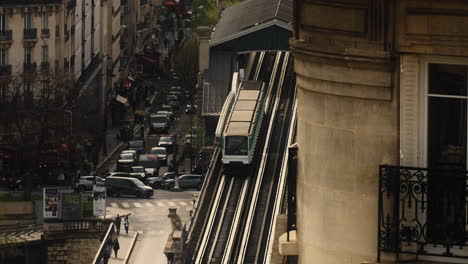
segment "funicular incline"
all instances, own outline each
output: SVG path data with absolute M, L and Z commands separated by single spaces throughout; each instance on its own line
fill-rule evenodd
M 245 169 L 234 174 L 224 175 L 220 148 L 216 147 L 199 201 L 199 205 L 195 214 L 188 237 L 184 258 L 186 263 L 253 263 L 263 259 L 271 240 L 270 236 L 274 207 L 278 204 L 269 202 L 274 200 L 277 193 L 278 181 L 283 161 L 283 155 L 289 133 L 290 134 L 295 92 L 295 85 L 292 73 L 292 59 L 287 52 L 258 52 L 252 54 L 247 67 L 246 77 L 252 80 L 263 81 L 266 87 L 265 113 L 259 134 L 255 154 L 250 165 Z M 245 113 L 233 114 L 230 118 L 242 120 Z M 220 122 L 226 122 L 228 113 L 221 113 Z M 259 242 L 252 246 L 253 241 Z

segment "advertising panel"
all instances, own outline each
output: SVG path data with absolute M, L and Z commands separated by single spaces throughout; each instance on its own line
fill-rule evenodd
M 81 217 L 81 201 L 80 194 L 78 193 L 62 193 L 61 206 L 61 211 L 62 219 L 66 220 L 69 219 L 80 219 Z
M 46 218 L 58 218 L 58 203 L 59 199 L 58 194 L 58 189 L 56 188 L 44 188 L 43 191 L 43 199 L 44 203 L 43 210 L 43 217 Z
M 93 199 L 93 194 L 90 192 L 82 192 L 81 195 L 81 205 L 82 217 L 85 218 L 92 218 L 93 216 L 93 206 L 94 208 Z
M 106 210 L 106 188 L 103 186 L 98 186 L 94 185 L 93 188 L 94 211 L 93 212 L 94 216 L 105 216 Z

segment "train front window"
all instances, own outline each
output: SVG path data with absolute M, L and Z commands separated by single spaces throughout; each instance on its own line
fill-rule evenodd
M 248 138 L 244 136 L 227 136 L 225 139 L 226 143 L 225 148 L 225 154 L 228 155 L 247 155 L 248 153 Z

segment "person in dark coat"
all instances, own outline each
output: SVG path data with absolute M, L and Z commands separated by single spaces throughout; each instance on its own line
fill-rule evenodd
M 117 255 L 118 251 L 120 248 L 119 242 L 117 236 L 115 239 L 114 237 L 113 247 L 115 254 L 115 258 L 117 258 Z
M 121 217 L 117 214 L 117 216 L 114 220 L 114 222 L 116 229 L 116 231 L 119 235 L 120 231 L 121 221 Z

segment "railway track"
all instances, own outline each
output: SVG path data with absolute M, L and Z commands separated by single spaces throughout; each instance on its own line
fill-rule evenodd
M 271 128 L 272 128 L 270 136 L 271 141 L 267 142 L 268 147 L 268 154 L 262 169 L 257 177 L 250 207 L 248 215 L 242 224 L 246 227 L 241 239 L 238 242 L 238 252 L 227 262 L 232 263 L 264 263 L 268 246 L 274 210 L 274 200 L 276 202 L 277 190 L 285 152 L 287 145 L 288 136 L 290 131 L 295 99 L 295 85 L 292 67 L 292 63 L 289 60 L 284 66 L 282 82 L 279 86 L 281 90 L 279 98 Z
M 291 70 L 289 59 L 289 53 L 281 52 L 258 52 L 253 60 L 251 70 L 248 74 L 253 80 L 261 80 L 268 84 L 267 101 L 265 105 L 266 112 L 258 142 L 259 149 L 264 150 L 256 152 L 252 163 L 246 171 L 239 173 L 248 177 L 222 174 L 221 153 L 211 174 L 211 184 L 205 184 L 203 188 L 212 189 L 210 194 L 205 196 L 213 199 L 205 198 L 205 203 L 198 209 L 193 221 L 198 224 L 192 226 L 188 239 L 190 243 L 185 253 L 193 258 L 185 257 L 186 263 L 232 263 L 236 261 L 243 264 L 245 254 L 245 260 L 256 259 L 259 254 L 257 249 L 266 243 L 268 236 L 263 235 L 272 225 L 267 223 L 268 216 L 272 214 L 268 201 L 276 191 L 273 181 L 274 176 L 262 176 L 277 171 L 281 167 L 278 154 L 284 147 L 285 140 L 278 141 L 278 137 L 285 137 L 289 129 L 280 127 L 284 126 L 288 127 L 291 119 L 291 103 L 295 88 L 281 89 L 283 83 L 292 85 L 288 82 L 295 79 L 287 74 L 287 70 Z M 262 239 L 253 251 L 242 249 L 257 237 Z M 265 228 L 261 227 L 262 222 L 268 224 Z M 262 178 L 258 184 L 259 170 Z M 250 227 L 252 223 L 260 226 Z M 250 235 L 253 230 L 258 233 Z M 190 241 L 198 241 L 196 245 Z M 259 195 L 266 190 L 266 194 Z M 238 256 L 242 252 L 242 259 Z M 255 257 L 251 257 L 255 251 Z M 218 177 L 218 181 L 213 180 Z

